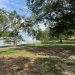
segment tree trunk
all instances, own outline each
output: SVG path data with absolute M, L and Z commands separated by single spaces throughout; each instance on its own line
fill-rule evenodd
M 15 37 L 14 40 L 14 46 L 17 46 L 17 37 Z
M 62 39 L 60 37 L 60 43 L 62 43 Z

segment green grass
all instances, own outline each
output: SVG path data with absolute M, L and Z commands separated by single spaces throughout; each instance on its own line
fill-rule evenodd
M 13 48 L 10 50 L 11 49 L 4 51 L 0 51 L 0 55 L 4 56 L 5 55 L 13 55 L 14 56 L 16 54 L 21 55 L 19 54 L 23 55 L 27 55 L 26 54 L 31 57 L 30 54 L 33 54 L 33 50 L 30 50 L 27 48 L 26 50 L 26 46 L 27 47 L 33 48 L 34 50 L 38 50 L 39 47 L 41 50 L 44 49 L 46 50 L 48 48 L 59 48 L 57 49 L 63 48 L 63 50 L 69 49 L 74 51 L 75 49 L 75 42 L 70 40 L 71 41 L 64 41 L 63 43 L 59 43 L 54 41 L 53 43 L 49 42 L 32 44 L 25 45 L 17 46 L 17 48 Z M 43 75 L 65 75 L 62 73 L 62 69 L 63 70 L 61 66 L 59 66 L 61 64 L 65 64 L 65 65 L 73 67 L 74 65 L 75 67 L 75 62 L 69 62 L 69 59 L 68 61 L 65 53 L 65 57 L 63 54 L 63 59 L 66 59 L 64 60 L 57 58 L 39 58 L 39 56 L 36 60 L 35 58 L 35 62 L 40 64 L 41 66 L 42 64 L 43 71 Z M 19 61 L 21 61 L 21 62 L 26 60 L 24 58 L 20 58 Z M 58 69 L 58 66 L 60 67 Z
M 61 48 L 66 49 L 75 50 L 75 40 L 63 40 L 63 43 L 58 43 L 58 39 L 57 41 L 55 40 L 47 42 L 33 44 L 27 44 L 19 46 L 18 45 L 16 49 L 14 49 L 0 52 L 0 56 L 2 54 L 3 55 L 7 55 L 15 54 L 18 53 L 16 54 L 21 53 L 25 54 L 30 52 L 27 50 L 25 50 L 25 46 L 26 47 L 30 47 L 34 49 L 35 50 L 36 49 L 37 50 L 39 48 L 45 49 L 50 48 L 59 48 L 60 49 Z M 23 46 L 24 48 L 20 48 Z M 5 46 L 4 48 L 6 48 Z
M 75 66 L 75 62 L 67 62 L 66 64 L 69 66 Z
M 30 46 L 38 48 L 46 48 L 44 49 L 51 48 L 61 48 L 68 49 L 75 50 L 75 44 L 61 44 L 57 43 L 55 44 L 34 44 L 30 45 Z
M 20 54 L 25 54 L 30 53 L 26 50 L 5 50 L 7 51 L 2 51 L 1 50 L 0 55 L 9 55 Z

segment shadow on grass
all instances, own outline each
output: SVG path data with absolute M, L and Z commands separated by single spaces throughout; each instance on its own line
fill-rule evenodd
M 64 57 L 68 57 L 72 55 L 75 55 L 75 46 L 71 45 L 57 45 L 53 44 L 49 45 L 51 44 L 47 45 L 46 44 L 41 46 L 37 45 L 39 46 L 35 45 L 37 46 L 33 45 L 25 45 L 17 46 L 16 48 L 12 48 L 8 50 L 4 51 L 1 51 L 0 54 L 13 54 L 23 52 L 21 53 L 31 52 L 35 54 L 36 55 L 43 55 L 41 56 L 45 55 L 44 56 L 50 55 L 48 56 L 57 56 Z
M 41 46 L 37 46 L 40 48 L 47 48 L 45 49 L 50 48 L 61 48 L 74 50 L 75 49 L 75 45 L 68 44 L 70 45 L 64 44 L 44 44 Z
M 35 60 L 32 62 L 31 63 L 29 58 L 20 57 L 16 58 L 6 58 L 2 57 L 4 58 L 0 58 L 0 75 L 63 75 L 61 69 L 57 69 L 57 68 L 58 67 L 54 66 L 60 62 L 59 60 L 55 60 L 48 58 L 39 58 Z
M 56 59 L 52 58 L 38 58 L 38 60 L 37 58 L 35 62 L 40 64 L 42 67 L 42 75 L 64 75 L 62 72 L 64 69 L 60 66 L 61 65 L 59 64 L 63 62 L 59 59 L 55 58 Z
M 75 66 L 74 63 L 70 62 L 69 63 L 66 59 L 67 62 L 66 63 L 64 59 L 64 61 L 61 59 L 56 57 L 54 58 L 41 58 L 43 57 L 35 59 L 32 61 L 32 59 L 26 57 L 22 57 L 12 58 L 13 57 L 7 58 L 4 57 L 0 58 L 0 75 L 66 75 L 62 73 L 66 70 L 67 70 L 65 66 L 63 65 L 66 65 L 67 67 L 67 65 L 75 67 L 73 66 Z M 69 66 L 69 71 L 73 72 L 72 71 Z M 74 73 L 75 75 L 75 72 Z
M 19 75 L 18 72 L 23 71 L 25 67 L 25 64 L 31 61 L 29 60 L 31 59 L 23 57 L 11 58 L 6 58 L 2 57 L 4 58 L 0 58 L 0 75 Z M 20 75 L 22 75 L 21 73 Z M 24 75 L 24 74 L 23 73 L 23 75 Z
M 75 44 L 75 40 L 62 40 L 62 43 L 60 43 L 60 40 L 51 40 L 53 41 L 41 42 L 43 44 Z
M 47 56 L 45 55 L 54 56 L 67 57 L 72 56 L 70 55 L 75 55 L 75 46 L 71 45 L 62 45 L 58 44 L 60 45 L 54 44 L 47 44 L 49 45 L 46 44 L 41 46 L 37 45 L 31 45 L 27 46 L 29 45 L 25 46 L 21 46 L 22 49 L 27 49 L 27 51 L 35 53 L 37 56 L 37 54 L 40 55 L 44 55 Z
M 53 58 L 39 58 L 35 60 L 32 62 L 30 62 L 29 58 L 19 57 L 17 58 L 7 58 L 9 59 L 5 58 L 0 58 L 0 74 L 3 75 L 9 75 L 7 74 L 12 75 L 65 75 L 63 74 L 64 70 L 64 68 L 60 65 L 63 64 L 63 61 L 59 60 L 61 59 Z

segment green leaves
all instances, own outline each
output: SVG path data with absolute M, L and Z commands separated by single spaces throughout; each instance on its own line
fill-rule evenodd
M 49 29 L 47 27 L 47 29 L 43 31 L 39 30 L 38 31 L 36 38 L 37 40 L 44 41 L 49 41 L 50 40 Z
M 62 34 L 63 36 L 66 31 L 66 35 L 73 35 L 73 31 L 75 28 L 75 16 L 74 18 L 75 14 L 75 1 L 73 0 L 28 0 L 27 2 L 28 6 L 32 12 L 35 16 L 35 24 L 37 24 L 41 22 L 42 20 L 47 26 L 51 27 L 51 32 L 52 36 L 56 36 L 57 37 L 61 35 Z M 70 29 L 70 33 L 69 31 Z

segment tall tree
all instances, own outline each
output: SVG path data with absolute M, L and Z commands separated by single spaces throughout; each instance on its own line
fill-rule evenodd
M 26 18 L 25 16 L 18 15 L 16 11 L 12 12 L 9 14 L 10 23 L 11 27 L 10 26 L 11 32 L 9 35 L 9 36 L 14 38 L 13 41 L 15 46 L 16 46 L 18 41 L 24 41 L 22 35 L 20 35 L 20 32 L 26 32 L 31 35 L 32 35 L 32 34 L 34 30 L 33 31 L 33 26 L 32 22 L 30 18 Z
M 22 25 L 21 20 L 22 20 L 20 15 L 18 15 L 16 11 L 9 13 L 10 25 L 11 33 L 10 31 L 9 37 L 12 37 L 13 38 L 13 42 L 16 47 L 18 39 L 20 42 L 20 38 L 22 41 L 22 38 L 20 34 L 19 35 L 21 28 L 21 23 Z
M 36 38 L 38 40 L 45 42 L 45 41 L 49 41 L 50 39 L 49 32 L 49 28 L 46 28 L 46 29 L 42 31 L 43 30 L 38 30 Z
M 22 35 L 21 36 L 20 32 L 26 32 L 30 35 L 34 36 L 35 32 L 35 30 L 33 28 L 33 20 L 32 22 L 31 18 L 28 18 L 24 16 L 19 15 L 16 11 L 10 12 L 5 11 L 7 10 L 1 9 L 0 10 L 0 37 L 1 37 L 5 38 L 2 40 L 5 40 L 6 43 L 13 42 L 14 46 L 18 45 L 17 44 L 17 42 L 24 41 Z
M 27 0 L 27 4 L 29 8 L 36 17 L 35 16 L 36 21 L 34 22 L 38 22 L 42 21 L 46 24 L 44 25 L 49 25 L 50 29 L 53 29 L 53 34 L 54 36 L 58 36 L 58 37 L 65 32 L 67 33 L 71 32 L 73 35 L 72 30 L 75 29 L 75 16 L 74 18 L 75 14 L 75 1 L 73 0 Z

